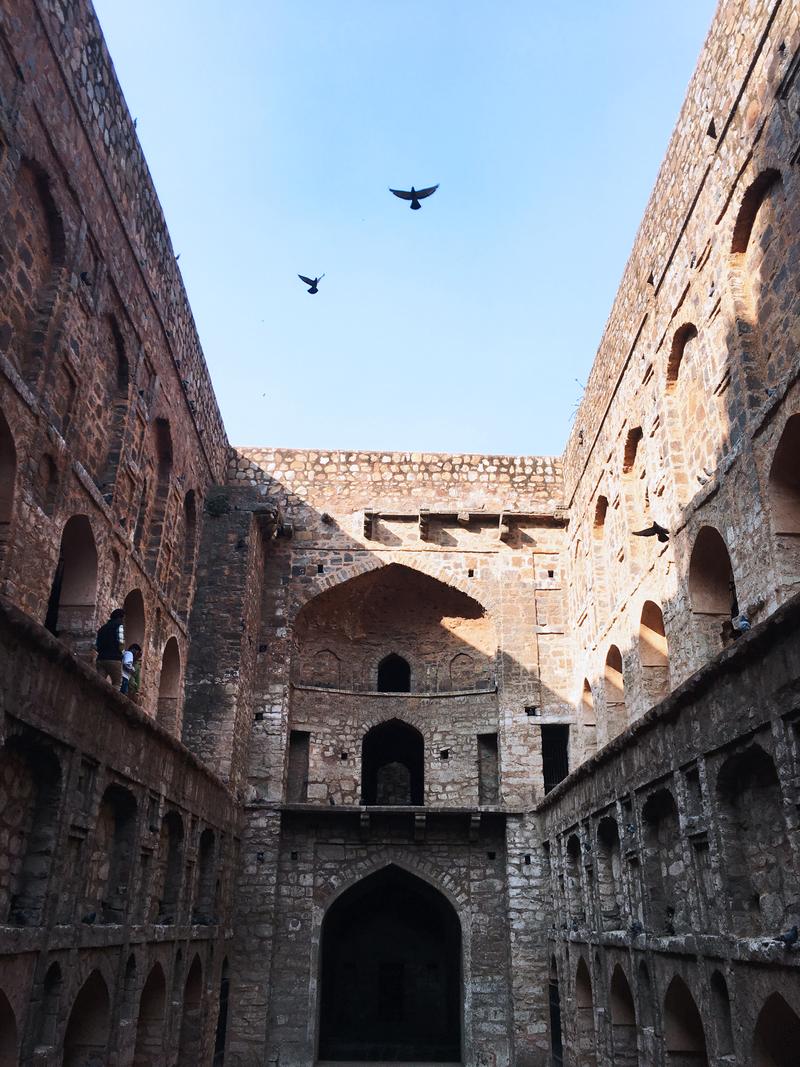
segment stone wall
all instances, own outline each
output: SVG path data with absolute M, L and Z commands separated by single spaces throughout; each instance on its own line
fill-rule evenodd
M 570 624 L 576 637 L 571 699 L 577 706 L 588 685 L 602 741 L 612 736 L 704 663 L 724 645 L 723 625 L 731 616 L 727 552 L 739 610 L 756 623 L 797 590 L 798 491 L 785 466 L 800 423 L 797 386 L 800 309 L 796 283 L 800 201 L 797 166 L 798 48 L 800 41 L 796 4 L 767 2 L 748 5 L 721 3 L 624 276 L 565 453 L 565 502 L 569 509 Z M 655 521 L 669 532 L 668 542 L 634 535 Z
M 173 738 L 77 659 L 44 629 L 4 602 L 0 608 L 0 664 L 5 682 L 2 695 L 3 746 L 0 750 L 0 832 L 4 861 L 0 890 L 0 967 L 2 991 L 14 1015 L 4 1020 L 3 1041 L 16 1048 L 20 1063 L 61 1064 L 64 1053 L 92 1037 L 104 1063 L 127 1064 L 141 1057 L 148 1026 L 156 1037 L 146 1062 L 156 1065 L 210 1056 L 214 1043 L 221 967 L 230 947 L 234 870 L 238 848 L 238 809 L 229 791 Z M 172 993 L 155 999 L 156 1015 L 148 1018 L 145 984 L 154 990 L 167 976 Z
M 555 959 L 565 1039 L 577 1063 L 734 1063 L 762 1065 L 788 1061 L 767 1058 L 761 1045 L 773 1024 L 769 999 L 779 997 L 799 1013 L 798 954 L 778 939 L 797 922 L 800 908 L 800 854 L 797 847 L 797 795 L 800 752 L 797 627 L 800 616 L 800 598 L 796 598 L 696 674 L 549 794 L 537 808 L 542 847 L 537 851 L 555 907 L 551 929 L 539 926 Z M 626 989 L 632 1015 L 623 1009 Z

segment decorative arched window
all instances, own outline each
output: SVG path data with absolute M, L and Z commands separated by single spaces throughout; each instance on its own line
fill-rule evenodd
M 411 688 L 411 669 L 409 663 L 402 657 L 395 653 L 391 653 L 382 659 L 378 665 L 377 678 L 377 692 L 409 692 Z

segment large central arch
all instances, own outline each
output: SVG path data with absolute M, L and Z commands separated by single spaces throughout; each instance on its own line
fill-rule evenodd
M 363 879 L 335 900 L 322 925 L 320 1034 L 319 1053 L 320 1060 L 362 1062 L 461 1062 L 462 951 L 460 922 L 450 902 L 430 885 L 395 865 L 390 865 Z

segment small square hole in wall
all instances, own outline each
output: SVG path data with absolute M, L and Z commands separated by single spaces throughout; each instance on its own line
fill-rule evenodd
M 547 574 L 549 579 L 550 579 L 554 578 L 555 574 L 554 570 L 550 569 L 548 569 Z
M 449 760 L 449 749 L 441 749 L 440 752 L 440 760 Z
M 496 852 L 494 851 L 488 851 L 487 854 L 487 858 L 492 861 L 496 859 Z
M 531 855 L 529 854 L 525 854 L 524 857 L 524 864 L 526 865 L 530 865 L 531 863 Z
M 349 753 L 346 751 L 341 751 L 340 754 L 340 760 L 345 761 L 349 758 Z
M 538 716 L 540 712 L 539 705 L 528 705 L 524 708 L 526 716 L 533 717 Z
M 292 861 L 297 861 L 299 857 L 299 853 L 296 851 L 291 851 L 290 856 Z
M 263 711 L 257 711 L 254 715 L 254 721 L 259 722 L 263 720 L 264 715 Z
M 319 574 L 323 574 L 324 572 L 324 565 L 320 563 L 318 564 L 317 565 L 317 573 Z
M 468 577 L 473 579 L 474 575 L 474 568 L 469 568 L 468 571 Z

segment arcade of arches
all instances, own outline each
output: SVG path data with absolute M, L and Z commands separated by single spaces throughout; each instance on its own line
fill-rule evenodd
M 460 1063 L 467 1067 L 790 1067 L 800 1047 L 800 650 L 800 170 L 797 165 L 800 64 L 797 5 L 785 0 L 721 0 L 561 457 L 231 447 L 226 436 L 160 205 L 89 0 L 8 0 L 0 24 L 0 795 L 0 1067 L 307 1067 L 319 1063 Z M 117 606 L 125 609 L 125 641 L 142 646 L 141 688 L 125 696 L 95 671 L 94 634 Z M 498 405 L 506 379 L 492 376 Z

